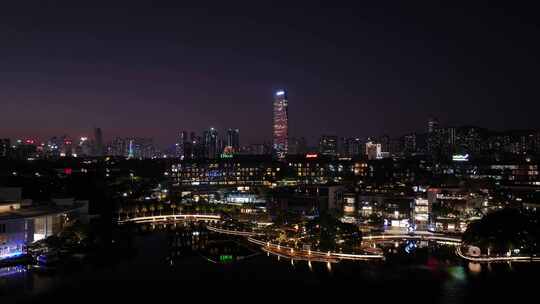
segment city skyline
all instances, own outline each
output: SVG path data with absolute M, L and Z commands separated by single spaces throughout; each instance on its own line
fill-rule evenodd
M 0 139 L 9 140 L 12 145 L 27 144 L 38 146 L 45 145 L 58 141 L 69 141 L 69 145 L 74 142 L 95 144 L 98 151 L 104 151 L 114 146 L 116 141 L 121 140 L 139 139 L 152 142 L 153 148 L 166 150 L 178 149 L 179 142 L 199 142 L 209 144 L 208 134 L 212 133 L 212 138 L 213 145 L 219 145 L 220 153 L 211 154 L 220 154 L 224 148 L 230 147 L 229 152 L 239 153 L 243 148 L 256 145 L 267 145 L 275 151 L 275 138 L 267 140 L 260 139 L 252 142 L 240 141 L 240 129 L 230 127 L 222 129 L 211 127 L 200 130 L 189 130 L 190 138 L 187 130 L 179 131 L 180 136 L 170 142 L 163 144 L 156 142 L 153 136 L 141 136 L 134 134 L 123 135 L 112 137 L 104 137 L 101 128 L 98 127 L 78 135 L 74 135 L 64 133 L 42 137 L 30 136 L 15 138 L 3 136 Z M 327 137 L 334 137 L 334 145 L 349 149 L 353 148 L 354 142 L 363 143 L 384 139 L 389 140 L 405 140 L 417 137 L 428 136 L 436 131 L 443 132 L 454 132 L 458 129 L 472 129 L 481 132 L 482 136 L 505 135 L 520 136 L 526 134 L 540 134 L 540 129 L 523 129 L 513 128 L 498 130 L 490 129 L 484 126 L 468 124 L 458 125 L 450 125 L 441 123 L 436 117 L 431 116 L 425 122 L 424 129 L 415 130 L 410 132 L 402 132 L 395 134 L 383 134 L 379 133 L 366 136 L 346 136 L 342 134 L 324 133 L 314 137 L 314 139 L 306 140 L 307 136 L 291 136 L 287 134 L 278 138 L 278 141 L 287 143 L 283 154 L 289 154 L 289 146 L 293 145 L 293 154 L 297 154 L 295 145 L 299 145 L 299 139 L 306 148 L 320 150 Z M 285 96 L 287 93 L 281 89 L 273 93 L 282 92 Z M 446 135 L 455 137 L 454 133 Z M 93 133 L 93 137 L 86 135 Z M 288 104 L 287 96 L 285 100 Z
M 173 142 L 179 129 L 202 130 L 212 126 L 222 130 L 233 126 L 242 130 L 246 142 L 271 141 L 271 95 L 277 88 L 286 87 L 293 102 L 289 107 L 291 137 L 305 136 L 314 143 L 321 134 L 342 134 L 348 136 L 407 133 L 423 129 L 426 117 L 433 116 L 450 125 L 480 125 L 494 130 L 537 128 L 538 95 L 536 85 L 538 62 L 532 55 L 538 53 L 538 29 L 526 8 L 488 7 L 477 4 L 447 10 L 435 4 L 420 7 L 392 5 L 381 7 L 362 7 L 357 5 L 349 9 L 309 6 L 277 6 L 258 11 L 250 5 L 213 6 L 209 11 L 194 7 L 154 7 L 132 0 L 129 15 L 122 6 L 104 7 L 22 7 L 16 3 L 6 4 L 1 16 L 6 29 L 2 34 L 2 41 L 8 47 L 1 48 L 0 98 L 3 106 L 0 127 L 3 137 L 46 137 L 52 134 L 90 135 L 93 127 L 102 128 L 107 139 L 134 134 L 144 137 L 153 137 L 162 145 Z M 235 24 L 227 23 L 234 16 Z M 317 21 L 325 19 L 324 26 Z
M 29 0 L 0 2 L 0 303 L 71 303 L 80 299 L 91 302 L 150 303 L 161 299 L 252 302 L 270 295 L 274 301 L 319 302 L 324 294 L 328 303 L 358 301 L 370 302 L 465 303 L 530 302 L 537 297 L 537 275 L 540 268 L 540 98 L 539 82 L 540 24 L 536 8 L 526 3 L 399 1 L 341 3 L 337 1 L 107 1 Z

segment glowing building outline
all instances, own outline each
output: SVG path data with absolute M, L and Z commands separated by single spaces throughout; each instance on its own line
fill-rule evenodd
M 287 92 L 284 90 L 278 90 L 275 94 L 274 98 L 273 107 L 273 150 L 278 159 L 283 159 L 287 155 L 288 151 L 288 107 Z

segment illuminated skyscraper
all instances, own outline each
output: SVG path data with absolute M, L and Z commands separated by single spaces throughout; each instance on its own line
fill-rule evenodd
M 288 105 L 287 94 L 285 90 L 278 90 L 275 94 L 274 98 L 273 107 L 273 149 L 274 153 L 278 158 L 282 159 L 287 155 L 288 151 Z
M 188 132 L 187 131 L 184 131 L 180 132 L 179 137 L 178 137 L 175 149 L 175 156 L 181 159 L 190 158 L 186 156 L 186 148 L 189 144 Z

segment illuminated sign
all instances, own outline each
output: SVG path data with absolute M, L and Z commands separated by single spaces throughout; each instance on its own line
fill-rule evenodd
M 233 158 L 233 154 L 222 153 L 221 156 L 222 159 Z
M 221 171 L 217 170 L 210 170 L 209 172 L 208 170 L 207 176 L 210 178 L 217 178 L 221 176 Z
M 317 158 L 318 156 L 318 154 L 306 154 L 306 158 Z
M 468 161 L 469 159 L 469 154 L 461 155 L 457 154 L 459 155 L 453 155 L 452 158 L 453 161 L 463 162 L 464 161 Z
M 285 94 L 286 93 L 282 90 L 277 92 L 276 93 L 277 96 L 281 96 Z
M 220 262 L 232 262 L 233 260 L 233 256 L 231 255 L 221 255 L 220 258 Z

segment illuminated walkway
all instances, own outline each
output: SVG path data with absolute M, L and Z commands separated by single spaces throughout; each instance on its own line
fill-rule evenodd
M 252 243 L 260 246 L 263 251 L 276 256 L 294 260 L 302 260 L 318 262 L 326 262 L 335 263 L 341 260 L 372 260 L 374 259 L 379 260 L 384 259 L 384 255 L 374 254 L 348 254 L 332 252 L 325 252 L 306 250 L 297 249 L 256 239 L 255 237 L 265 235 L 262 233 L 240 231 L 225 229 L 209 226 L 207 226 L 207 229 L 214 232 L 247 237 L 247 240 Z
M 373 241 L 396 240 L 404 240 L 402 239 L 411 240 L 421 240 L 434 241 L 445 242 L 457 245 L 461 243 L 461 238 L 435 234 L 383 234 L 379 235 L 374 235 L 364 236 L 361 241 Z
M 473 257 L 462 254 L 461 249 L 459 246 L 456 250 L 456 254 L 460 257 L 466 260 L 473 262 L 509 262 L 513 261 L 530 262 L 540 262 L 540 257 L 514 256 L 492 257 Z
M 225 229 L 209 226 L 205 227 L 210 231 L 211 231 L 223 234 L 241 236 L 250 237 L 260 235 L 265 235 L 262 233 L 250 232 L 244 231 L 240 231 Z
M 334 263 L 343 260 L 380 260 L 384 259 L 384 255 L 374 254 L 348 254 L 332 252 L 330 251 L 326 252 L 307 250 L 296 249 L 289 247 L 262 241 L 248 236 L 248 241 L 261 246 L 262 250 L 266 252 L 277 256 L 295 260 L 301 260 L 323 262 L 329 262 Z
M 256 239 L 255 237 L 265 235 L 262 233 L 233 230 L 220 228 L 208 225 L 207 229 L 214 232 L 224 234 L 246 237 L 249 242 L 261 246 L 261 249 L 268 254 L 274 255 L 283 258 L 294 260 L 304 260 L 310 262 L 319 262 L 336 263 L 342 260 L 384 260 L 384 255 L 380 254 L 349 254 L 333 252 L 326 252 L 297 249 Z M 459 237 L 454 237 L 437 234 L 425 233 L 427 234 L 385 234 L 364 236 L 361 242 L 372 243 L 397 240 L 418 240 L 435 241 L 455 245 L 460 245 L 462 241 Z M 117 221 L 121 224 L 130 222 L 137 223 L 148 223 L 178 221 L 202 221 L 212 223 L 217 223 L 221 221 L 221 216 L 212 214 L 175 214 L 173 215 L 160 215 L 136 217 Z M 471 262 L 540 262 L 540 257 L 522 256 L 480 257 L 473 257 L 464 255 L 461 251 L 461 247 L 457 246 L 455 253 L 460 257 Z
M 167 221 L 177 221 L 181 220 L 186 221 L 199 221 L 212 222 L 216 222 L 221 220 L 221 215 L 201 214 L 172 214 L 170 215 L 162 215 L 150 216 L 136 217 L 117 221 L 121 224 L 130 222 L 139 223 L 147 223 Z

